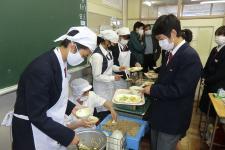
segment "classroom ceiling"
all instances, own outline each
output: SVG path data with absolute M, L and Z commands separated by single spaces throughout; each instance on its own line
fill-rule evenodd
M 152 5 L 174 5 L 178 3 L 178 0 L 150 0 L 152 3 Z M 200 3 L 202 1 L 214 1 L 212 0 L 183 0 L 183 4 L 189 4 Z

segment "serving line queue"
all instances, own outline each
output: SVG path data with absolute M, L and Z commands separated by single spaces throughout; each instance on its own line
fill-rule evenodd
M 24 149 L 53 150 L 61 150 L 65 149 L 69 146 L 85 147 L 83 135 L 87 135 L 102 134 L 98 130 L 103 131 L 107 131 L 107 138 L 101 139 L 101 148 L 111 146 L 112 143 L 108 143 L 108 137 L 123 139 L 121 135 L 125 135 L 126 142 L 129 143 L 135 123 L 145 124 L 145 126 L 138 128 L 133 137 L 138 136 L 138 142 L 146 132 L 150 132 L 151 137 L 150 144 L 152 150 L 175 150 L 179 140 L 185 136 L 190 124 L 193 106 L 195 91 L 202 72 L 202 65 L 199 57 L 196 51 L 187 43 L 182 35 L 180 22 L 175 15 L 163 15 L 158 18 L 153 26 L 152 33 L 160 46 L 165 52 L 165 61 L 157 71 L 159 70 L 158 75 L 153 71 L 146 72 L 143 78 L 142 66 L 145 53 L 139 53 L 138 48 L 145 47 L 146 43 L 142 43 L 143 35 L 143 25 L 139 23 L 134 26 L 134 30 L 131 33 L 127 27 L 122 27 L 116 31 L 110 30 L 101 31 L 98 36 L 86 27 L 71 27 L 67 33 L 58 38 L 55 42 L 59 42 L 58 46 L 35 59 L 25 70 L 22 74 L 19 81 L 18 86 L 16 103 L 14 109 L 14 113 L 11 113 L 12 123 L 13 149 L 18 150 Z M 78 65 L 84 61 L 84 58 L 90 56 L 90 62 L 92 69 L 93 85 L 82 79 L 75 79 L 69 84 L 69 76 L 67 72 L 67 63 L 72 66 Z M 123 129 L 117 126 L 124 124 L 123 120 L 127 123 L 127 127 L 125 131 L 113 134 L 115 129 Z M 68 89 L 69 85 L 72 89 L 72 95 L 70 98 Z M 121 147 L 124 148 L 129 148 L 130 144 Z M 139 149 L 138 143 L 135 149 Z M 144 119 L 146 122 L 139 123 Z M 96 131 L 95 123 L 98 126 Z M 129 123 L 134 125 L 129 127 Z M 149 30 L 146 34 L 150 34 Z M 137 58 L 135 53 L 138 53 Z

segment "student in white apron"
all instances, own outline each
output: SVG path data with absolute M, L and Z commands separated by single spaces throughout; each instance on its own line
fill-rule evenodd
M 137 62 L 136 57 L 132 54 L 127 45 L 128 42 L 130 37 L 130 33 L 129 28 L 125 27 L 122 27 L 117 30 L 117 33 L 119 37 L 119 41 L 116 45 L 111 47 L 112 52 L 114 59 L 114 65 L 118 66 L 122 66 L 126 68 L 124 69 L 127 69 L 131 67 L 137 66 L 141 66 L 139 62 Z M 127 71 L 114 72 L 117 73 L 115 74 L 122 75 L 122 79 L 114 82 L 115 84 L 114 86 L 116 91 L 116 89 L 127 89 L 128 87 L 128 83 L 126 80 L 128 76 L 129 78 L 130 72 L 126 70 Z
M 78 65 L 83 62 L 84 58 L 91 54 L 92 50 L 95 50 L 97 35 L 86 27 L 72 27 L 66 34 L 58 38 L 55 42 L 61 41 L 60 46 L 53 49 L 41 55 L 31 62 L 22 74 L 18 83 L 17 95 L 12 122 L 12 133 L 13 139 L 12 150 L 65 150 L 68 145 L 78 144 L 79 140 L 74 131 L 64 125 L 64 117 L 65 113 L 70 114 L 74 108 L 74 104 L 68 101 L 68 86 L 67 63 L 73 66 Z
M 75 106 L 88 107 L 91 111 L 91 115 L 94 115 L 94 108 L 98 107 L 103 106 L 108 110 L 109 110 L 112 116 L 112 119 L 116 121 L 117 119 L 117 114 L 114 109 L 113 106 L 112 102 L 105 99 L 99 96 L 93 91 L 91 91 L 92 87 L 87 80 L 80 78 L 73 80 L 70 85 L 72 92 L 72 96 L 68 99 L 71 101 L 77 105 Z M 74 131 L 79 131 L 84 129 L 88 127 L 95 128 L 95 125 L 88 124 L 88 121 L 90 120 L 84 121 L 77 118 L 73 115 L 71 115 L 67 118 L 69 118 L 71 123 L 75 121 L 74 127 L 77 129 Z
M 93 81 L 93 88 L 95 93 L 103 98 L 107 100 L 112 100 L 114 93 L 114 81 L 118 81 L 122 78 L 121 77 L 120 75 L 113 75 L 113 71 L 119 71 L 124 68 L 117 67 L 119 66 L 114 66 L 112 53 L 109 49 L 110 46 L 118 42 L 118 36 L 114 31 L 110 30 L 105 30 L 100 33 L 99 37 L 99 45 L 91 56 L 90 61 L 92 67 Z M 109 113 L 106 108 L 102 107 L 98 107 L 97 110 L 97 117 L 101 120 Z

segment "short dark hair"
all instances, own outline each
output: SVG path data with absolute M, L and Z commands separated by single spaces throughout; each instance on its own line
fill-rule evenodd
M 146 24 L 144 27 L 145 30 L 148 26 L 151 30 L 151 25 L 150 24 Z
M 71 44 L 71 41 L 67 39 L 66 39 L 62 41 L 61 41 L 59 45 L 60 46 L 62 46 L 66 48 L 69 44 L 70 42 Z
M 143 29 L 145 25 L 141 22 L 137 21 L 134 25 L 133 27 L 133 31 L 136 31 L 136 27 L 137 28 L 143 27 Z
M 182 34 L 183 40 L 184 38 L 186 42 L 190 43 L 192 41 L 193 37 L 192 31 L 189 29 L 184 29 L 182 30 Z
M 172 35 L 170 34 L 172 30 L 172 29 L 176 30 L 177 34 L 177 37 L 181 36 L 181 27 L 180 22 L 175 15 L 171 14 L 167 15 L 163 15 L 158 18 L 155 23 L 153 27 L 153 28 L 152 32 L 154 36 L 161 34 L 163 34 L 169 37 Z
M 223 26 L 225 25 L 221 26 L 215 31 L 215 35 L 219 35 L 217 36 L 221 35 L 225 36 L 225 26 Z
M 104 42 L 104 39 L 102 37 L 98 36 L 97 37 L 97 45 L 102 44 L 100 43 Z

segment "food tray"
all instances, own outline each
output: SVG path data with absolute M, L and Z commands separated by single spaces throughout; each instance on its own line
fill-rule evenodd
M 119 102 L 114 99 L 120 94 L 126 94 L 135 95 L 133 94 L 132 94 L 130 90 L 124 89 L 117 89 L 112 100 L 113 103 L 116 104 L 129 105 L 138 106 L 146 104 L 145 103 L 145 98 L 143 94 L 143 96 L 137 95 L 140 96 L 142 100 L 138 103 L 129 103 Z

